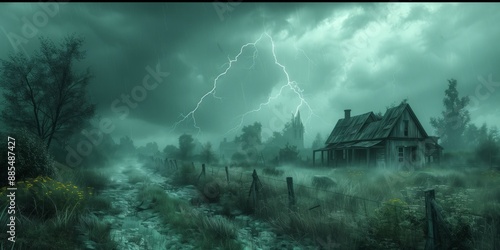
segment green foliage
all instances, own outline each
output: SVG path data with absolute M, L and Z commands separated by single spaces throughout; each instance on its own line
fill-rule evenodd
M 91 188 L 94 192 L 99 193 L 105 189 L 109 186 L 109 178 L 104 174 L 95 170 L 87 169 L 81 169 L 76 171 L 74 178 L 75 183 L 80 186 L 87 188 Z
M 164 222 L 169 224 L 182 233 L 183 237 L 190 238 L 197 237 L 196 245 L 198 244 L 197 249 L 214 249 L 220 245 L 225 249 L 241 249 L 241 246 L 235 241 L 236 235 L 236 226 L 230 221 L 221 217 L 208 217 L 204 214 L 191 209 L 184 201 L 172 198 L 161 188 L 157 186 L 145 186 L 138 194 L 139 201 L 154 200 L 153 209 L 159 213 L 160 217 Z
M 7 136 L 13 137 L 15 140 L 15 147 L 13 151 L 15 154 L 15 159 L 12 161 L 8 160 L 7 145 L 6 145 L 0 149 L 0 161 L 4 164 L 10 161 L 15 168 L 15 177 L 17 181 L 29 178 L 35 178 L 40 175 L 54 177 L 53 161 L 42 141 L 39 137 L 25 129 L 19 129 L 9 135 L 2 135 L 2 138 L 7 139 Z M 4 186 L 7 185 L 7 172 L 6 169 L 0 172 L 0 186 Z
M 445 110 L 442 113 L 442 117 L 436 118 L 431 118 L 430 121 L 431 125 L 437 130 L 438 135 L 441 138 L 443 147 L 447 150 L 455 150 L 462 149 L 464 145 L 463 134 L 470 120 L 470 115 L 466 107 L 470 101 L 468 97 L 460 97 L 457 88 L 457 81 L 451 78 L 448 82 L 448 88 L 445 92 L 445 96 L 443 102 Z
M 176 146 L 172 145 L 167 145 L 163 150 L 163 152 L 166 156 L 168 158 L 175 158 L 179 154 L 179 150 Z
M 424 237 L 423 232 L 423 219 L 421 218 L 421 214 L 417 214 L 417 211 L 407 206 L 407 204 L 399 199 L 391 199 L 383 204 L 379 209 L 377 209 L 374 217 L 370 219 L 370 234 L 372 238 L 369 244 L 376 249 L 418 249 L 417 247 L 422 241 Z
M 23 232 L 16 235 L 15 249 L 38 249 L 42 250 L 59 249 L 79 249 L 79 242 L 76 236 L 77 234 L 74 226 L 77 222 L 77 217 L 73 215 L 70 217 L 66 217 L 66 220 L 55 218 L 45 220 L 37 218 L 31 218 L 24 216 L 16 216 L 16 232 Z M 11 249 L 11 245 L 9 241 L 5 240 L 0 243 L 0 249 Z
M 1 114 L 2 121 L 11 128 L 25 128 L 37 134 L 43 140 L 43 145 L 49 148 L 53 140 L 64 141 L 70 135 L 82 128 L 82 124 L 93 116 L 95 112 L 95 105 L 88 102 L 86 88 L 91 78 L 89 70 L 80 74 L 75 73 L 75 62 L 85 59 L 85 52 L 82 48 L 84 39 L 71 34 L 63 40 L 59 47 L 54 42 L 46 38 L 40 37 L 40 48 L 31 58 L 20 52 L 9 56 L 7 60 L 2 60 L 0 83 L 6 105 Z
M 492 140 L 485 140 L 479 144 L 475 151 L 477 161 L 482 164 L 489 167 L 500 167 L 500 145 L 496 142 Z
M 83 242 L 92 249 L 106 250 L 109 249 L 117 249 L 117 243 L 113 241 L 110 235 L 111 228 L 111 224 L 109 222 L 103 221 L 92 214 L 88 214 L 80 216 L 79 221 L 77 228 L 80 234 L 87 236 L 88 242 Z
M 201 153 L 200 157 L 203 162 L 207 164 L 217 163 L 218 159 L 215 153 L 212 149 L 212 146 L 210 142 L 207 142 L 204 146 L 203 150 Z
M 284 171 L 276 168 L 274 167 L 267 167 L 262 170 L 263 172 L 263 174 L 273 176 L 282 176 L 284 175 Z
M 23 205 L 16 207 L 20 210 L 18 212 L 26 216 L 32 216 L 43 219 L 52 218 L 56 216 L 60 216 L 64 213 L 70 212 L 71 214 L 83 208 L 84 204 L 85 198 L 92 195 L 92 191 L 83 189 L 70 182 L 66 183 L 62 183 L 47 177 L 40 176 L 34 179 L 28 179 L 17 183 L 16 199 L 16 203 Z M 7 204 L 6 187 L 5 187 L 0 190 L 0 199 L 3 204 Z
M 234 141 L 240 144 L 241 148 L 245 153 L 248 160 L 252 160 L 256 161 L 259 154 L 259 149 L 262 144 L 261 131 L 262 133 L 262 126 L 260 122 L 256 122 L 252 125 L 243 126 L 241 135 L 236 137 Z
M 195 147 L 193 136 L 188 134 L 184 134 L 179 137 L 178 141 L 179 145 L 179 148 L 177 157 L 181 160 L 190 160 L 193 155 L 193 151 Z

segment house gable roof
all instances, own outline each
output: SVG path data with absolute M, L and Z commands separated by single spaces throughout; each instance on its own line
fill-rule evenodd
M 381 119 L 379 119 L 371 112 L 360 115 L 339 119 L 326 142 L 326 144 L 333 144 L 338 143 L 360 141 L 385 139 L 389 137 L 395 126 L 401 118 L 406 109 L 424 138 L 427 138 L 428 136 L 408 103 L 403 103 L 397 107 L 389 108 Z

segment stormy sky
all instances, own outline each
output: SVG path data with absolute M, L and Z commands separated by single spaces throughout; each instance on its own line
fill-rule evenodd
M 79 69 L 90 68 L 94 77 L 89 87 L 91 101 L 97 103 L 99 117 L 111 119 L 114 126 L 111 134 L 115 138 L 128 135 L 139 145 L 156 140 L 162 148 L 168 143 L 175 143 L 181 133 L 191 133 L 203 142 L 210 141 L 216 145 L 225 137 L 231 139 L 241 131 L 241 126 L 262 122 L 264 140 L 274 131 L 280 131 L 293 113 L 299 110 L 306 129 L 305 142 L 308 148 L 318 131 L 325 139 L 339 118 L 343 117 L 345 109 L 352 109 L 352 115 L 370 112 L 385 111 L 386 107 L 406 98 L 428 133 L 435 134 L 428 120 L 439 115 L 443 109 L 442 102 L 448 79 L 456 78 L 460 95 L 469 95 L 472 100 L 470 108 L 472 122 L 480 125 L 484 122 L 491 126 L 500 124 L 500 45 L 500 4 L 433 4 L 385 3 L 371 4 L 321 3 L 279 4 L 237 2 L 228 4 L 215 3 L 53 3 L 49 5 L 37 3 L 12 3 L 0 5 L 0 58 L 4 59 L 11 53 L 18 51 L 29 54 L 39 46 L 37 36 L 45 36 L 56 41 L 73 33 L 85 37 L 86 60 L 78 64 Z

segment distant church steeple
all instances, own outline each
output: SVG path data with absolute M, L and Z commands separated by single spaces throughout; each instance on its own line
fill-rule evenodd
M 300 117 L 300 112 L 299 110 L 295 116 L 292 112 L 292 114 L 290 122 L 290 127 L 285 136 L 288 141 L 291 145 L 294 145 L 300 150 L 304 148 L 304 127 Z

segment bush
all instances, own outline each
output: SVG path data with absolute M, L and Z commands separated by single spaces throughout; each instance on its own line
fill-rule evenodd
M 17 183 L 16 199 L 16 203 L 23 205 L 17 207 L 20 213 L 26 216 L 35 216 L 38 218 L 46 219 L 55 217 L 59 213 L 68 213 L 72 214 L 83 207 L 85 198 L 93 193 L 89 191 L 83 190 L 71 183 L 63 183 L 53 180 L 48 177 L 43 177 L 41 176 L 34 179 L 29 179 Z M 5 187 L 0 190 L 0 200 L 2 200 L 2 204 L 6 204 L 7 200 L 5 193 L 8 192 Z
M 95 215 L 90 214 L 86 215 L 82 215 L 79 220 L 77 228 L 81 235 L 87 236 L 82 240 L 87 249 L 117 249 L 117 244 L 111 238 L 110 234 L 111 228 L 111 224 L 107 222 L 103 222 L 98 218 Z
M 475 151 L 477 161 L 485 166 L 492 167 L 498 167 L 500 164 L 500 159 L 498 156 L 500 153 L 500 146 L 494 141 L 490 140 L 486 140 L 479 145 Z
M 75 180 L 74 180 L 76 184 L 83 187 L 92 189 L 94 192 L 98 193 L 105 189 L 109 184 L 109 178 L 107 177 L 102 173 L 97 172 L 94 170 L 81 169 L 76 172 L 75 176 Z
M 273 167 L 274 168 L 268 167 L 267 167 L 263 169 L 263 174 L 273 176 L 283 176 L 284 172 L 283 170 L 280 170 Z
M 43 176 L 54 177 L 53 161 L 48 152 L 43 141 L 37 136 L 25 129 L 19 129 L 8 135 L 2 135 L 2 140 L 6 140 L 8 136 L 9 136 L 15 139 L 15 146 L 13 151 L 15 154 L 15 159 L 12 161 L 15 168 L 15 175 L 16 181 L 23 180 L 29 178 L 35 178 L 38 176 Z M 6 142 L 0 150 L 0 162 L 5 163 L 10 162 L 8 159 L 7 146 Z M 0 171 L 0 186 L 7 186 L 7 171 Z
M 376 212 L 375 216 L 370 219 L 371 229 L 370 233 L 371 237 L 371 247 L 375 249 L 416 249 L 415 246 L 419 245 L 421 241 L 424 237 L 422 233 L 424 225 L 420 215 L 417 215 L 416 211 L 408 207 L 407 204 L 399 199 L 392 199 L 384 203 Z

